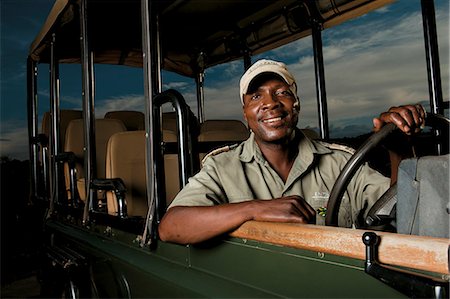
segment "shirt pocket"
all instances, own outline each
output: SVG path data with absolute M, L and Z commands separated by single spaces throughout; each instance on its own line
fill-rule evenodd
M 340 227 L 344 227 L 348 228 L 352 227 L 352 223 L 353 223 L 352 219 L 351 206 L 349 202 L 343 198 L 341 205 L 339 209 L 338 220 L 338 226 Z

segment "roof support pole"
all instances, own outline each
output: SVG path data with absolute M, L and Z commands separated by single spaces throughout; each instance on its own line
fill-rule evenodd
M 328 115 L 327 104 L 327 100 L 325 82 L 325 75 L 323 58 L 322 35 L 321 36 L 322 27 L 321 23 L 314 19 L 311 20 L 313 46 L 315 71 L 316 87 L 319 121 L 320 135 L 322 139 L 329 139 Z
M 425 48 L 426 52 L 426 57 L 428 76 L 428 80 L 430 100 L 430 106 L 433 113 L 439 114 L 443 114 L 443 101 L 440 70 L 439 53 L 437 34 L 435 16 L 434 0 L 421 0 L 423 24 Z
M 56 37 L 53 32 L 51 45 L 50 72 L 50 108 L 51 120 L 49 141 L 50 163 L 49 172 L 50 170 L 50 196 L 52 204 L 56 202 L 63 203 L 63 198 L 61 192 L 61 171 L 60 164 L 56 162 L 56 157 L 60 152 L 60 130 L 59 126 L 60 122 L 60 108 L 59 85 L 59 66 L 55 52 L 56 42 Z
M 440 68 L 438 43 L 436 26 L 434 0 L 421 0 L 423 26 L 427 68 L 429 92 L 429 100 L 431 112 L 439 114 L 444 114 L 443 97 L 442 92 Z M 437 143 L 437 154 L 441 154 L 442 148 L 442 144 Z M 439 130 L 433 130 L 435 136 L 439 138 L 442 133 Z
M 35 61 L 28 57 L 27 62 L 27 105 L 28 127 L 29 148 L 30 170 L 30 192 L 31 202 L 39 196 L 38 188 L 39 182 L 38 159 L 38 154 L 39 150 L 37 141 L 38 137 L 38 125 L 37 102 L 37 73 L 38 69 Z
M 198 118 L 200 123 L 202 123 L 205 121 L 204 102 L 204 72 L 203 70 L 198 72 L 197 71 L 196 79 L 197 99 L 197 103 L 198 109 L 197 107 L 198 113 Z
M 94 95 L 94 79 L 93 58 L 93 54 L 90 49 L 88 33 L 88 17 L 87 0 L 80 0 L 80 30 L 81 34 L 80 38 L 81 44 L 82 87 L 83 112 L 84 128 L 84 155 L 85 177 L 85 183 L 86 199 L 83 218 L 83 223 L 86 223 L 89 219 L 89 211 L 93 209 L 94 199 L 94 193 L 90 186 L 90 184 L 95 177 L 96 171 L 96 159 L 95 126 Z
M 151 7 L 150 9 L 152 14 L 150 16 L 150 22 L 152 23 L 151 28 L 151 40 L 152 48 L 151 50 L 153 54 L 151 55 L 152 61 L 152 70 L 153 76 L 150 77 L 153 81 L 152 86 L 152 92 L 153 96 L 154 96 L 162 92 L 162 65 L 161 42 L 160 30 L 159 15 L 153 15 Z
M 155 237 L 156 227 L 155 222 L 157 221 L 156 217 L 157 204 L 154 168 L 155 163 L 154 152 L 154 117 L 156 113 L 154 113 L 153 97 L 158 91 L 155 85 L 154 71 L 157 66 L 153 64 L 156 60 L 154 56 L 155 42 L 154 38 L 157 36 L 154 27 L 150 0 L 141 0 L 141 13 L 142 35 L 143 67 L 144 90 L 145 106 L 146 154 L 146 178 L 147 196 L 149 209 L 147 217 L 146 225 L 141 246 L 146 245 L 151 245 Z M 150 235 L 150 238 L 146 238 Z
M 246 50 L 243 57 L 244 61 L 244 67 L 245 71 L 249 69 L 252 64 L 251 56 L 250 51 Z
M 195 80 L 196 85 L 197 107 L 197 114 L 199 122 L 202 123 L 205 121 L 205 108 L 204 101 L 205 95 L 204 93 L 205 65 L 206 54 L 203 52 L 199 52 L 197 57 L 196 64 L 193 68 L 196 75 Z

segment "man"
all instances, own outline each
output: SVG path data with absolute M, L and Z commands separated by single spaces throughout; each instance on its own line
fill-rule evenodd
M 244 117 L 251 132 L 249 139 L 228 151 L 208 157 L 205 161 L 202 170 L 189 180 L 189 184 L 180 192 L 169 207 L 159 226 L 159 232 L 161 240 L 185 244 L 200 242 L 233 230 L 249 220 L 280 222 L 313 223 L 323 224 L 329 194 L 337 177 L 351 154 L 322 142 L 310 140 L 296 127 L 300 108 L 295 79 L 283 63 L 269 60 L 260 60 L 250 67 L 241 78 L 240 91 Z M 345 194 L 339 212 L 339 226 L 349 227 L 353 225 L 357 226 L 373 204 L 390 186 L 390 180 L 366 165 L 356 173 Z M 374 131 L 378 131 L 387 123 L 395 123 L 406 135 L 419 131 L 424 122 L 425 112 L 419 104 L 393 108 L 374 119 Z

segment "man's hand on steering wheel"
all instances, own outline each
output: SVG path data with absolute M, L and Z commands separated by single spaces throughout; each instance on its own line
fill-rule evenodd
M 373 119 L 374 128 L 372 129 L 375 133 L 380 131 L 382 127 L 391 122 L 401 130 L 392 134 L 384 140 L 383 145 L 388 150 L 391 164 L 391 183 L 394 184 L 397 180 L 398 166 L 401 160 L 416 155 L 409 136 L 411 136 L 420 132 L 425 126 L 425 121 L 426 113 L 422 105 L 418 104 L 414 105 L 407 105 L 395 107 L 391 107 L 387 112 L 381 113 L 379 117 Z
M 373 131 L 378 132 L 385 124 L 389 123 L 393 123 L 402 131 L 406 134 L 409 135 L 420 132 L 425 125 L 425 119 L 426 113 L 424 109 L 419 103 L 415 105 L 407 105 L 395 107 L 391 107 L 387 112 L 381 113 L 379 117 L 373 119 L 373 124 L 374 126 Z

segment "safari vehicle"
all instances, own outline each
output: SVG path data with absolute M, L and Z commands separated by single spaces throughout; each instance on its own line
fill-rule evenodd
M 31 45 L 28 60 L 28 103 L 32 201 L 48 204 L 45 220 L 45 259 L 42 270 L 42 295 L 48 297 L 257 297 L 369 297 L 374 298 L 427 297 L 448 298 L 449 261 L 448 200 L 448 121 L 443 115 L 449 104 L 443 101 L 433 1 L 421 0 L 431 110 L 427 122 L 434 127 L 415 142 L 427 158 L 419 159 L 418 170 L 426 159 L 432 167 L 421 178 L 412 176 L 430 191 L 432 201 L 426 201 L 421 194 L 414 196 L 407 192 L 412 181 L 399 178 L 398 196 L 382 200 L 391 204 L 387 212 L 374 211 L 371 225 L 356 229 L 336 227 L 336 211 L 346 184 L 364 157 L 392 128 L 388 126 L 368 139 L 343 170 L 330 196 L 325 226 L 249 221 L 229 234 L 198 245 L 177 245 L 158 240 L 157 228 L 168 204 L 175 194 L 200 167 L 200 159 L 212 149 L 244 140 L 248 133 L 240 121 L 214 121 L 205 116 L 204 104 L 208 102 L 203 89 L 205 69 L 241 59 L 248 68 L 254 56 L 312 35 L 318 108 L 321 139 L 330 140 L 321 35 L 322 31 L 391 3 L 387 0 L 323 0 L 237 1 L 57 0 L 40 32 Z M 95 112 L 95 68 L 99 63 L 142 68 L 145 112 L 112 112 L 103 118 Z M 82 78 L 82 109 L 78 111 L 60 109 L 60 85 L 68 83 L 60 75 L 59 66 L 66 63 L 80 65 Z M 197 113 L 192 112 L 182 94 L 175 90 L 162 90 L 161 70 L 193 78 L 197 84 Z M 39 130 L 37 69 L 47 64 L 50 71 L 50 111 L 45 115 Z M 433 214 L 421 217 L 444 221 L 430 229 L 426 221 L 420 221 L 406 211 L 414 198 L 421 200 L 416 213 L 428 208 Z M 397 206 L 397 231 L 376 230 L 375 224 L 391 224 L 396 218 L 392 206 Z M 440 201 L 444 206 L 436 209 L 430 205 Z M 162 109 L 168 104 L 173 110 Z

